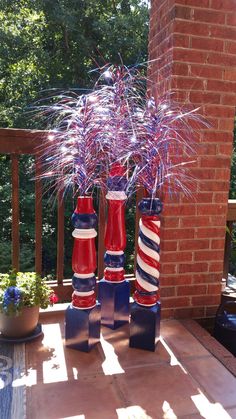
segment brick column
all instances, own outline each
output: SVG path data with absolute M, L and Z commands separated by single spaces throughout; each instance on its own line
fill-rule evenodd
M 150 64 L 149 75 L 153 82 L 153 94 L 157 97 L 165 92 L 180 102 L 189 103 L 201 108 L 201 112 L 211 124 L 211 128 L 203 130 L 199 133 L 200 143 L 195 162 L 190 170 L 196 179 L 196 186 L 191 200 L 181 196 L 175 201 L 165 200 L 163 214 L 161 260 L 161 295 L 163 306 L 162 317 L 205 317 L 214 315 L 220 300 L 228 196 L 236 97 L 236 31 L 235 0 L 153 0 L 151 9 L 149 51 Z

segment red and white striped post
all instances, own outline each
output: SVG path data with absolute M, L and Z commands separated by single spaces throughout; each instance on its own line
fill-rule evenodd
M 143 198 L 139 203 L 138 207 L 142 215 L 140 220 L 137 256 L 136 273 L 136 290 L 134 294 L 134 302 L 131 307 L 130 340 L 130 346 L 137 348 L 150 350 L 154 351 L 160 334 L 160 316 L 161 308 L 158 288 L 159 290 L 160 262 L 160 258 L 159 254 L 160 250 L 160 220 L 159 215 L 162 210 L 162 204 L 158 198 Z

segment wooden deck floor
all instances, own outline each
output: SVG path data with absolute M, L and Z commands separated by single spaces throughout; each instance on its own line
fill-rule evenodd
M 19 354 L 25 356 L 24 374 L 21 367 L 21 374 L 7 385 L 19 390 L 12 402 L 11 410 L 15 416 L 0 416 L 1 419 L 58 419 L 62 418 L 97 419 L 176 419 L 195 419 L 199 418 L 216 419 L 225 419 L 236 418 L 236 379 L 205 347 L 183 324 L 176 320 L 163 321 L 161 331 L 162 337 L 154 353 L 146 351 L 128 348 L 128 327 L 126 326 L 114 331 L 104 328 L 102 332 L 101 342 L 88 354 L 65 348 L 64 343 L 64 311 L 49 314 L 41 318 L 44 336 L 18 349 Z M 24 394 L 26 398 L 26 405 L 24 405 Z

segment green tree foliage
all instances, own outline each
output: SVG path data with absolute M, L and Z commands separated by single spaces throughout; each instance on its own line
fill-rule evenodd
M 127 65 L 146 62 L 147 58 L 148 19 L 147 1 L 137 0 L 0 0 L 0 126 L 20 128 L 45 128 L 31 118 L 30 105 L 40 98 L 50 95 L 59 90 L 72 89 L 89 89 L 92 85 L 96 74 L 93 70 L 109 63 L 118 63 L 122 60 Z M 33 159 L 23 155 L 20 161 L 20 222 L 21 270 L 34 270 L 34 230 L 35 219 L 34 204 Z M 1 198 L 0 217 L 0 272 L 5 272 L 10 268 L 11 260 L 11 178 L 9 157 L 0 155 L 0 194 Z M 56 248 L 56 206 L 52 206 L 49 193 L 45 193 L 43 199 L 43 262 L 44 274 L 55 274 Z M 71 277 L 71 253 L 72 245 L 70 217 L 74 207 L 74 200 L 69 195 L 66 200 L 65 217 L 65 276 Z M 132 260 L 134 220 L 134 205 L 127 209 L 128 256 L 126 265 L 127 271 L 132 271 Z
M 87 88 L 91 87 L 93 74 L 89 71 L 108 62 L 120 62 L 119 53 L 126 65 L 147 61 L 148 8 L 144 1 L 133 0 L 113 1 L 99 0 L 17 0 L 2 0 L 0 11 L 0 36 L 2 41 L 0 49 L 0 95 L 2 104 L 0 108 L 0 125 L 7 127 L 32 127 L 31 118 L 26 118 L 25 108 L 48 89 Z

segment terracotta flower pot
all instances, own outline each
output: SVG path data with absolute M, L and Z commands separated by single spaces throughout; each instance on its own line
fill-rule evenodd
M 31 334 L 37 326 L 39 315 L 39 306 L 35 306 L 33 307 L 25 307 L 19 316 L 8 316 L 3 313 L 0 313 L 0 332 L 5 336 L 11 338 L 19 338 L 24 337 Z

